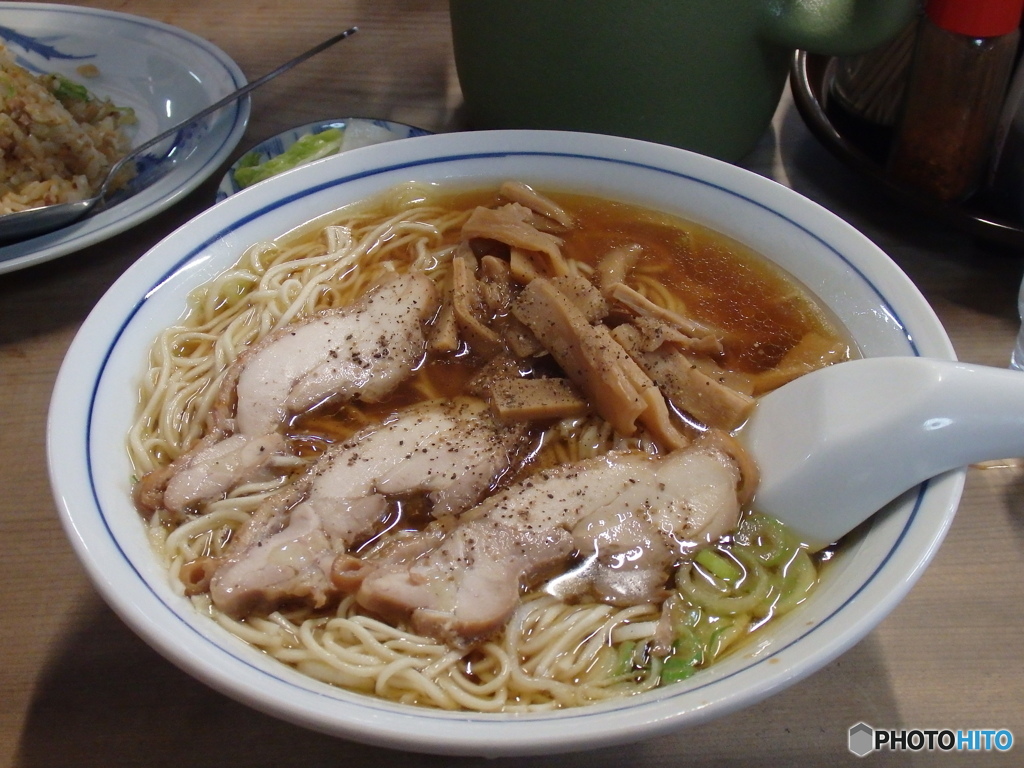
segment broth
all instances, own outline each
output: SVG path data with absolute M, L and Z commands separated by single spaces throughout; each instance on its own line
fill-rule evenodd
M 216 621 L 277 657 L 322 680 L 405 703 L 452 708 L 513 711 L 584 704 L 682 679 L 731 651 L 777 614 L 802 601 L 813 585 L 817 563 L 773 521 L 747 513 L 737 533 L 699 551 L 680 547 L 664 606 L 611 607 L 585 599 L 564 599 L 543 584 L 527 590 L 509 629 L 445 663 L 446 649 L 404 627 L 388 625 L 347 597 L 323 607 L 285 605 L 268 616 L 233 617 L 218 610 L 201 590 L 191 598 Z M 382 272 L 382 259 L 400 274 L 420 262 L 439 286 L 449 279 L 446 262 L 460 243 L 462 225 L 476 206 L 493 207 L 504 202 L 495 190 L 450 192 L 419 186 L 401 188 L 372 201 L 337 211 L 272 244 L 255 245 L 235 268 L 195 292 L 188 317 L 154 351 L 150 381 L 176 381 L 167 366 L 191 366 L 178 383 L 143 393 L 144 408 L 130 445 L 140 474 L 164 467 L 210 429 L 208 413 L 224 372 L 208 362 L 215 356 L 213 339 L 237 338 L 236 358 L 297 305 L 272 302 L 264 320 L 248 304 L 271 272 L 284 270 L 279 284 L 310 284 L 332 268 L 324 243 L 332 226 L 355 241 L 337 258 L 363 253 L 325 282 L 298 316 L 352 303 Z M 721 334 L 722 351 L 707 369 L 757 394 L 815 366 L 847 358 L 851 352 L 842 330 L 798 283 L 765 258 L 721 234 L 665 214 L 591 196 L 544 192 L 574 217 L 574 227 L 558 233 L 565 258 L 585 277 L 593 278 L 604 255 L 617 248 L 639 246 L 642 254 L 630 271 L 630 284 Z M 289 419 L 281 428 L 296 461 L 274 480 L 208 503 L 185 521 L 157 510 L 150 529 L 179 587 L 208 563 L 226 557 L 249 519 L 320 456 L 397 411 L 427 401 L 448 401 L 475 393 L 474 384 L 490 361 L 464 342 L 453 353 L 427 353 L 410 376 L 379 403 L 326 401 Z M 499 480 L 503 487 L 564 463 L 626 449 L 667 456 L 672 450 L 647 433 L 624 440 L 603 419 L 591 414 L 531 423 L 521 462 Z M 387 512 L 372 532 L 349 548 L 357 557 L 371 557 L 405 534 L 425 531 L 434 522 L 423 494 L 389 498 Z M 544 647 L 568 642 L 562 627 L 579 628 L 560 679 L 545 665 Z M 419 660 L 384 686 L 376 685 L 373 670 L 390 668 L 396 642 Z M 677 629 L 670 649 L 655 647 L 653 626 L 667 621 Z M 674 409 L 672 417 L 679 429 L 694 439 L 707 427 Z M 508 663 L 518 664 L 528 686 L 494 681 Z M 552 361 L 541 355 L 518 363 L 550 374 Z M 171 422 L 180 434 L 169 446 L 160 437 L 167 429 Z M 325 661 L 335 647 L 347 649 L 336 661 Z M 368 660 L 357 664 L 340 661 L 346 653 Z M 739 602 L 753 606 L 745 614 L 729 608 Z M 162 357 L 164 347 L 176 351 L 173 363 Z

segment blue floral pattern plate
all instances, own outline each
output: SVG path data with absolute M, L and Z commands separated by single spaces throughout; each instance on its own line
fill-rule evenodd
M 115 104 L 133 109 L 138 121 L 133 128 L 132 143 L 139 144 L 192 115 L 247 82 L 237 64 L 211 42 L 178 28 L 139 16 L 82 7 L 44 3 L 0 2 L 0 40 L 22 66 L 37 72 L 57 72 L 80 82 L 99 96 L 110 98 Z M 244 98 L 141 160 L 140 182 L 153 181 L 136 195 L 58 231 L 0 247 L 0 274 L 73 253 L 133 227 L 182 199 L 223 164 L 239 142 L 249 121 L 250 101 Z M 94 76 L 82 76 L 82 66 L 88 65 Z
M 339 129 L 343 131 L 342 143 L 339 151 L 346 151 L 360 147 L 423 135 L 429 135 L 429 131 L 409 125 L 379 119 L 359 118 L 336 118 L 317 121 L 285 131 L 256 145 L 236 161 L 221 180 L 216 196 L 217 203 L 242 189 L 235 177 L 235 173 L 241 165 L 261 163 L 280 155 L 304 136 L 319 133 L 331 129 Z

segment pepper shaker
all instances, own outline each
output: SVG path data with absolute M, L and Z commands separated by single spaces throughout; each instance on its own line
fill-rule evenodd
M 959 202 L 970 196 L 982 183 L 993 148 L 996 129 L 1016 55 L 1024 0 L 929 0 L 920 26 L 907 84 L 904 108 L 888 159 L 887 169 L 891 178 L 907 188 L 943 202 Z

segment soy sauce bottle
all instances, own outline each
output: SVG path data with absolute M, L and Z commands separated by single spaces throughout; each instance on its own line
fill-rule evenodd
M 905 104 L 887 163 L 887 171 L 894 181 L 931 199 L 949 203 L 960 202 L 977 190 L 982 183 L 993 148 L 996 129 L 1016 55 L 1024 0 L 929 0 L 919 29 L 906 88 Z

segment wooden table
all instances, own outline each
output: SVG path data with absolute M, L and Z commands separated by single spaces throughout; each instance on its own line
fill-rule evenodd
M 158 239 L 212 203 L 218 173 L 184 201 L 142 226 L 71 256 L 0 277 L 0 765 L 14 766 L 355 765 L 394 766 L 485 765 L 547 766 L 549 759 L 491 761 L 412 755 L 335 740 L 268 718 L 214 692 L 171 665 L 128 630 L 91 588 L 59 525 L 47 480 L 44 433 L 49 396 L 62 356 L 89 310 L 113 281 Z M 885 728 L 1006 728 L 1024 740 L 1024 598 L 1024 469 L 1019 461 L 971 470 L 958 516 L 934 562 L 901 605 L 868 637 L 828 667 L 763 703 L 699 728 L 633 746 L 625 753 L 612 750 L 558 757 L 563 766 L 650 766 L 1023 764 L 1024 743 L 1003 754 L 876 753 L 860 763 L 847 749 L 847 728 L 861 720 Z M 90 0 L 83 5 L 126 11 L 170 23 L 204 36 L 227 52 L 252 79 L 336 30 L 357 23 L 363 32 L 254 94 L 251 124 L 236 153 L 286 128 L 324 117 L 367 116 L 394 119 L 437 131 L 458 128 L 459 90 L 454 76 L 445 0 L 217 0 Z M 1017 331 L 1016 298 L 1022 267 L 1018 254 L 986 246 L 894 205 L 830 156 L 809 134 L 787 95 L 769 132 L 744 164 L 809 196 L 863 230 L 905 269 L 938 311 L 962 360 L 1005 366 Z

